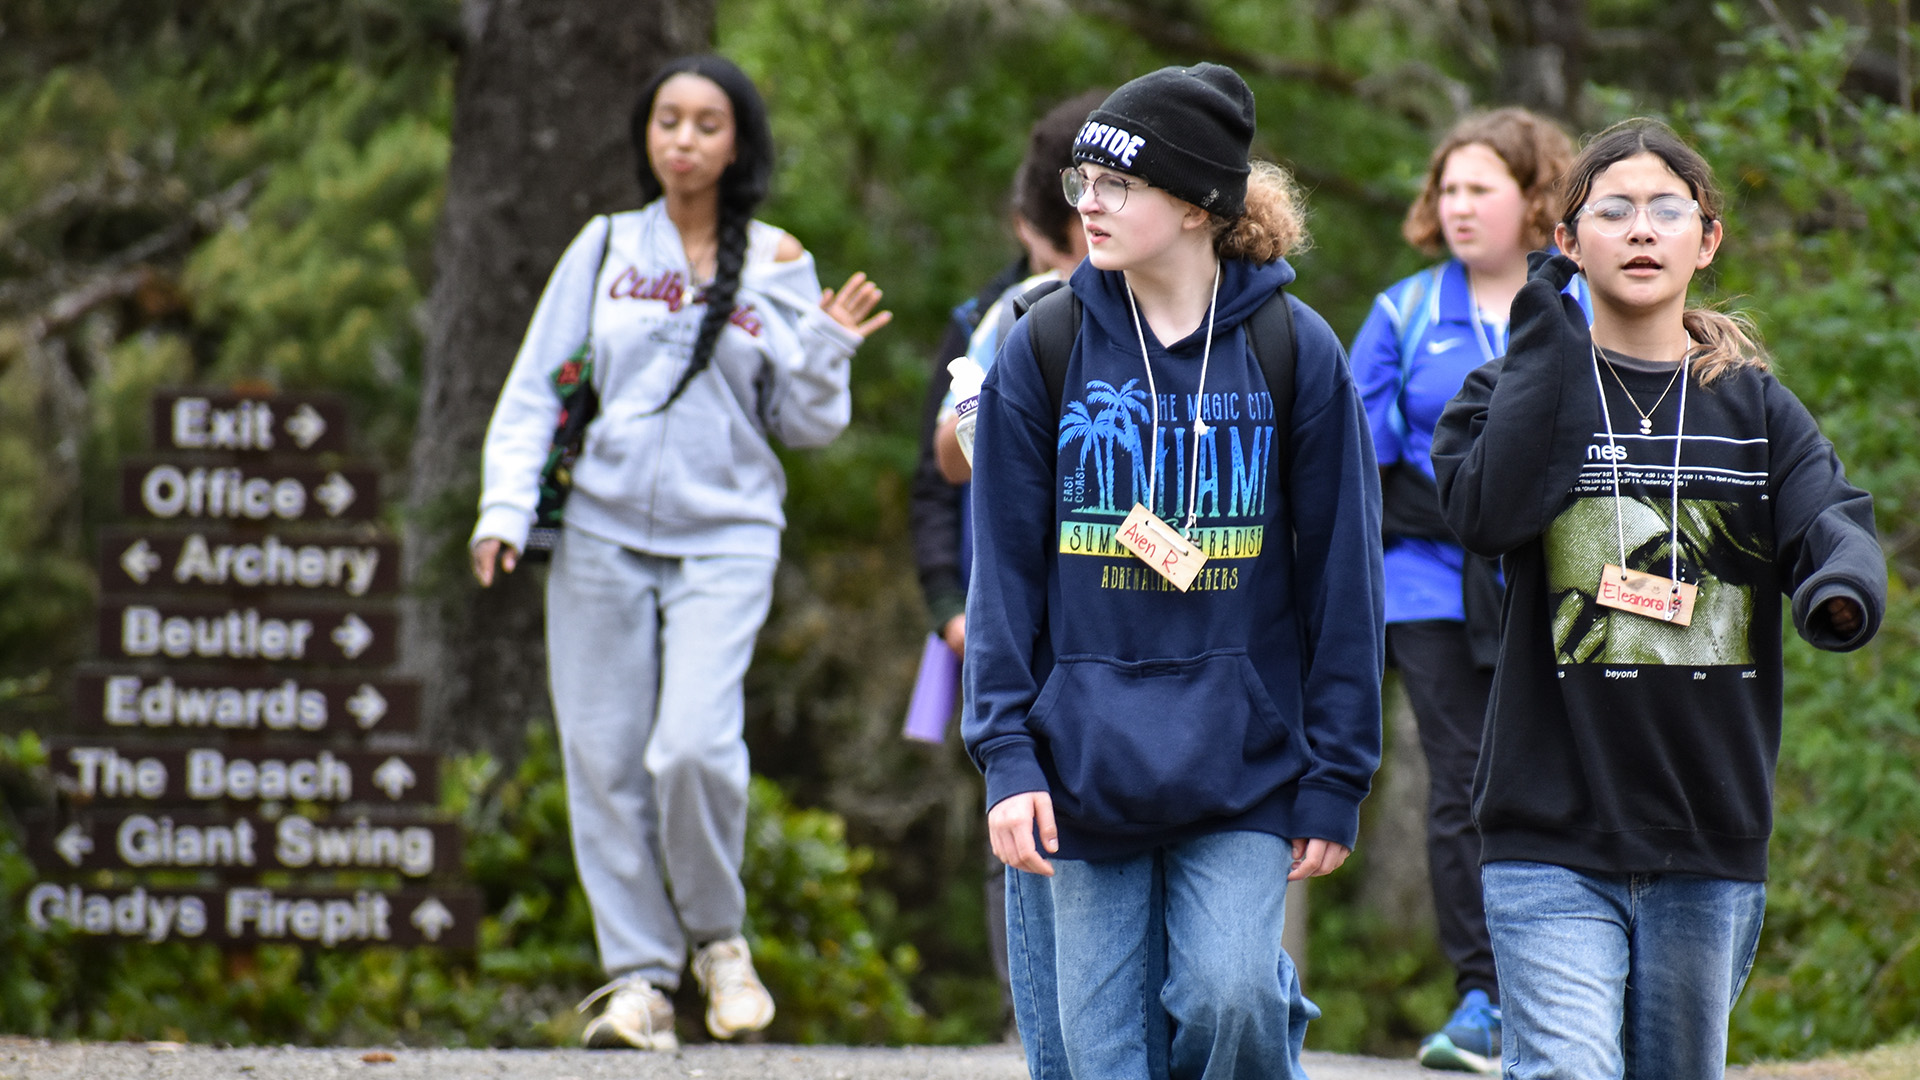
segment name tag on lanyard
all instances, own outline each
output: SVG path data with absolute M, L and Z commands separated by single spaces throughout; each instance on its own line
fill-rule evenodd
M 1118 541 L 1182 592 L 1188 591 L 1194 578 L 1207 560 L 1206 555 L 1180 535 L 1177 531 L 1141 504 L 1137 502 L 1117 533 Z
M 1644 616 L 1683 627 L 1689 626 L 1698 592 L 1697 586 L 1648 573 L 1625 569 L 1613 564 L 1605 564 L 1596 595 L 1597 603 L 1603 606 Z

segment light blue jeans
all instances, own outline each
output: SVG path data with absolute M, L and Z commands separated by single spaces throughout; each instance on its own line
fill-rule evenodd
M 549 677 L 561 745 L 575 861 L 592 913 L 601 962 L 608 975 L 636 974 L 663 988 L 677 987 L 688 946 L 740 933 L 746 898 L 739 874 L 744 849 L 749 763 L 743 736 L 743 681 L 758 632 L 769 610 L 775 559 L 751 556 L 710 556 L 673 559 L 641 554 L 570 528 L 563 531 L 547 582 Z
M 1724 1077 L 1729 1013 L 1749 974 L 1758 945 L 1765 906 L 1765 883 L 1678 874 L 1595 874 L 1544 863 L 1499 860 L 1482 866 L 1483 888 L 1502 996 L 1503 1076 L 1509 1080 L 1714 1080 Z
M 1053 879 L 1009 874 L 1009 941 L 1016 1011 L 1034 1080 L 1128 1080 L 1261 1078 L 1292 1080 L 1305 1076 L 1298 1065 L 1306 1023 L 1320 1013 L 1302 994 L 1295 969 L 1280 944 L 1290 849 L 1287 841 L 1261 832 L 1227 832 L 1196 838 L 1130 858 L 1092 862 L 1056 859 Z M 1044 963 L 1049 930 L 1054 963 Z

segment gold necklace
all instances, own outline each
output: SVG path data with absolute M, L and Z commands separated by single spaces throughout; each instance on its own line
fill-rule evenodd
M 1685 366 L 1683 362 L 1676 365 L 1674 373 L 1666 387 L 1650 409 L 1642 410 L 1631 392 L 1620 378 L 1612 360 L 1608 357 L 1606 367 L 1622 390 L 1630 404 L 1640 414 L 1640 434 L 1649 436 L 1652 432 L 1651 413 L 1657 411 L 1664 399 L 1674 386 Z

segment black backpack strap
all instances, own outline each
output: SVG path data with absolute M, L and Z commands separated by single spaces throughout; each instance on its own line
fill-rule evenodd
M 1056 419 L 1062 405 L 1067 369 L 1082 315 L 1080 302 L 1063 281 L 1042 282 L 1014 300 L 1015 318 L 1025 317 L 1029 324 L 1029 341 L 1048 391 Z
M 1275 428 L 1274 455 L 1281 486 L 1285 487 L 1290 474 L 1293 429 L 1291 419 L 1294 396 L 1295 356 L 1296 348 L 1293 319 L 1285 290 L 1277 291 L 1251 315 L 1245 324 L 1249 347 L 1257 359 L 1272 399 Z
M 1284 290 L 1278 290 L 1247 319 L 1248 347 L 1254 352 L 1273 402 L 1276 433 L 1274 451 L 1276 468 L 1283 488 L 1290 476 L 1296 342 L 1291 310 Z M 1038 285 L 1013 301 L 1015 314 L 1029 321 L 1029 341 L 1057 418 L 1062 404 L 1067 368 L 1082 317 L 1081 302 L 1063 282 L 1055 281 Z

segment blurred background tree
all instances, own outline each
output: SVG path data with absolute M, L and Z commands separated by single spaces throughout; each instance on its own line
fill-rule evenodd
M 1246 73 L 1260 100 L 1259 153 L 1291 167 L 1309 189 L 1316 248 L 1298 260 L 1300 295 L 1350 337 L 1378 289 L 1422 263 L 1397 235 L 1432 138 L 1466 109 L 1518 101 L 1557 115 L 1576 133 L 1637 112 L 1664 114 L 1703 146 L 1730 193 L 1729 243 L 1705 292 L 1754 310 L 1788 384 L 1820 415 L 1856 478 L 1875 492 L 1894 579 L 1894 607 L 1878 644 L 1845 658 L 1794 646 L 1768 934 L 1735 1023 L 1737 1054 L 1790 1056 L 1881 1041 L 1920 1022 L 1920 651 L 1912 595 L 1920 530 L 1920 463 L 1908 448 L 1920 408 L 1920 240 L 1912 211 L 1920 161 L 1905 0 L 1752 0 L 739 0 L 621 3 L 610 0 L 0 0 L 0 469 L 0 788 L 15 807 L 35 799 L 33 733 L 58 729 L 68 671 L 88 651 L 95 529 L 113 514 L 116 461 L 144 443 L 144 402 L 154 387 L 191 382 L 341 390 L 385 474 L 390 526 L 410 543 L 410 663 L 432 684 L 436 744 L 467 752 L 448 785 L 493 916 L 478 959 L 374 955 L 310 963 L 265 949 L 250 982 L 227 979 L 213 959 L 36 937 L 18 927 L 18 826 L 0 830 L 0 1026 L 21 1031 L 230 1039 L 537 1042 L 568 1037 L 562 1006 L 593 980 L 555 803 L 534 574 L 483 598 L 461 572 L 481 430 L 532 303 L 558 250 L 590 214 L 627 204 L 634 168 L 624 126 L 641 73 L 666 54 L 713 43 L 753 73 L 770 101 L 780 155 L 775 196 L 761 215 L 803 238 L 831 281 L 863 268 L 882 284 L 898 320 L 855 358 L 855 425 L 829 449 L 788 456 L 790 524 L 776 601 L 748 687 L 756 771 L 755 932 L 777 967 L 785 1038 L 966 1041 L 1000 1034 L 980 908 L 982 790 L 958 747 L 906 744 L 896 735 L 924 623 L 906 544 L 905 492 L 931 349 L 948 314 L 1014 253 L 1005 192 L 1029 122 L 1054 101 L 1168 63 L 1220 60 Z M 1401 1054 L 1452 1005 L 1449 979 L 1420 917 L 1419 838 L 1418 754 L 1391 750 L 1354 868 L 1318 886 L 1308 988 L 1327 1010 L 1309 1037 L 1316 1046 Z M 117 999 L 74 974 L 80 960 L 112 973 Z M 380 988 L 379 1009 L 347 1006 L 355 982 Z

